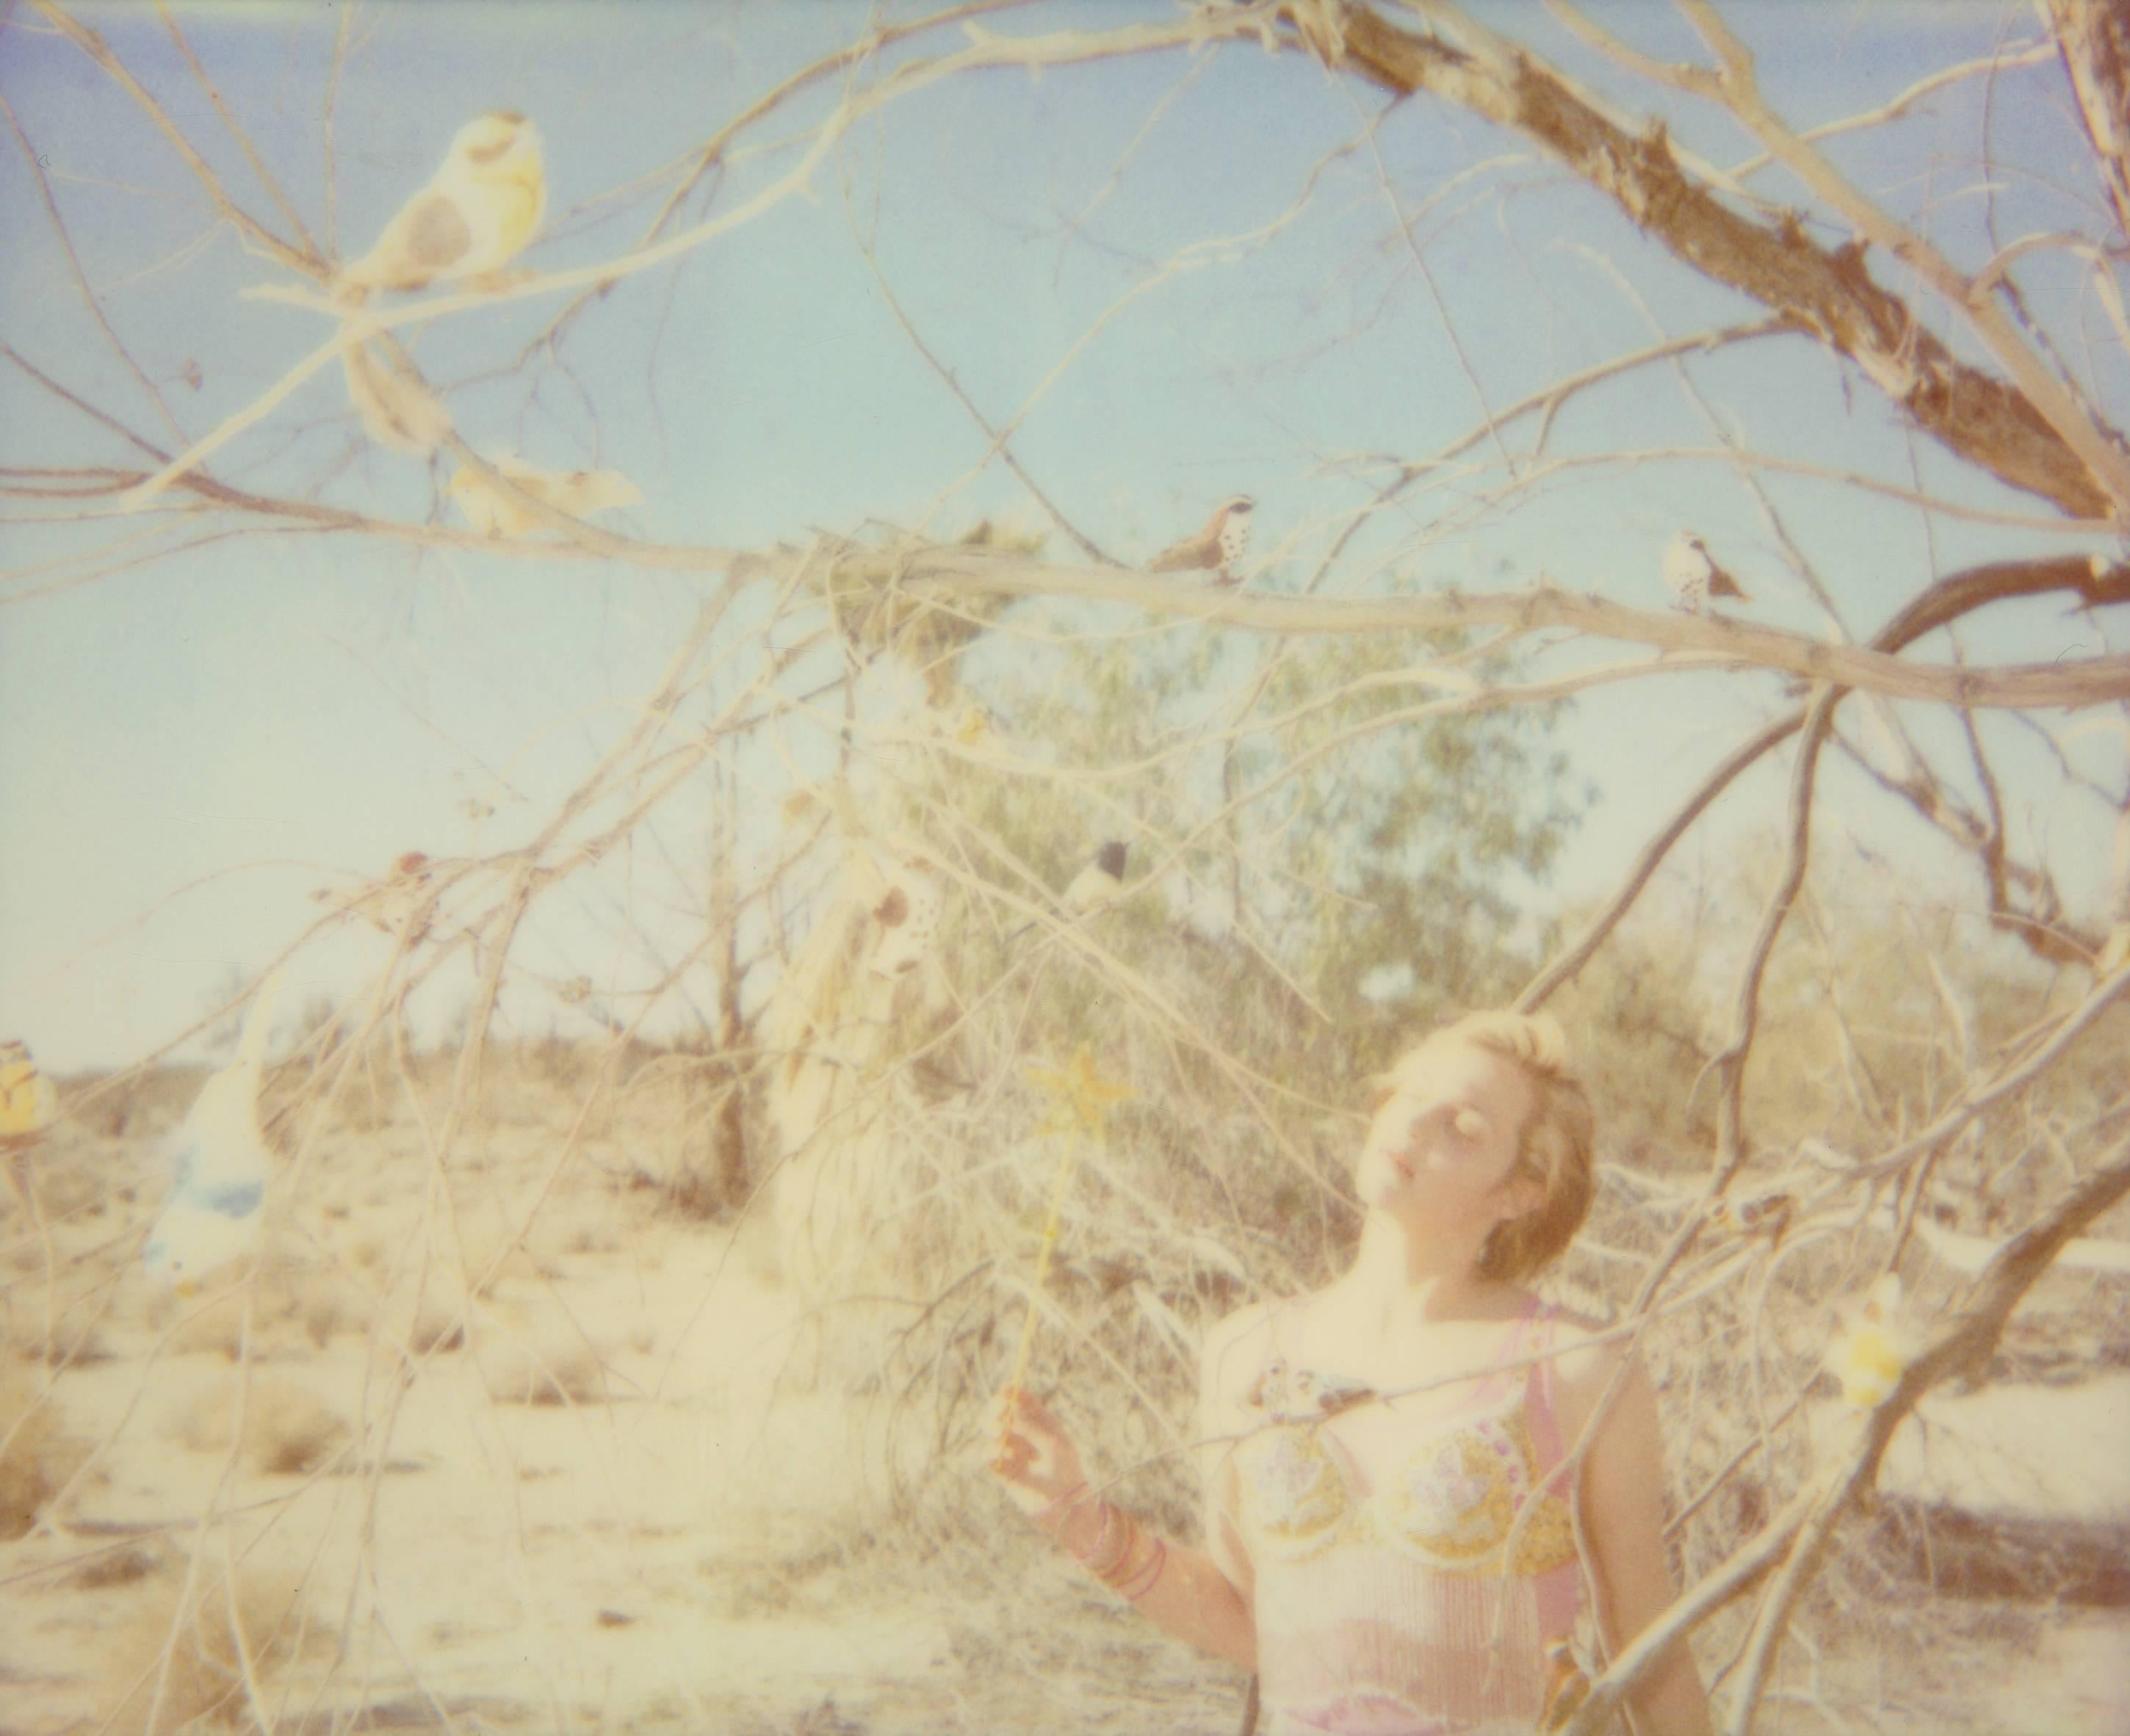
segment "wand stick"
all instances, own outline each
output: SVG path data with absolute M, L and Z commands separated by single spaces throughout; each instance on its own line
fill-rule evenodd
M 1063 1069 L 1029 1069 L 1030 1077 L 1058 1101 L 1044 1129 L 1064 1137 L 1034 1268 L 1019 1345 L 1007 1388 L 1000 1441 L 1000 1464 L 1003 1467 L 1006 1439 L 1010 1432 L 1029 1361 L 1038 1312 L 1060 1230 L 1063 1207 L 1081 1139 L 1091 1136 L 1098 1145 L 1104 1142 L 1109 1106 L 1131 1096 L 1129 1087 L 1105 1080 L 1096 1071 L 1089 1044 L 1082 1042 Z

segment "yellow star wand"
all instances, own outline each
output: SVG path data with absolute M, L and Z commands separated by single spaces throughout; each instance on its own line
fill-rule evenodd
M 1096 1069 L 1089 1044 L 1082 1041 L 1064 1068 L 1029 1068 L 1029 1077 L 1051 1098 L 1051 1109 L 1039 1128 L 1039 1134 L 1078 1133 L 1100 1144 L 1105 1138 L 1107 1118 L 1112 1105 L 1134 1095 L 1129 1086 L 1103 1078 Z M 1003 1429 L 1010 1430 L 1029 1359 L 1039 1303 L 1045 1285 L 1060 1227 L 1063 1205 L 1080 1140 L 1068 1137 L 1063 1141 L 1037 1257 L 1020 1339 L 1008 1385 Z M 1003 1460 L 1005 1437 L 1001 1433 L 1001 1455 Z

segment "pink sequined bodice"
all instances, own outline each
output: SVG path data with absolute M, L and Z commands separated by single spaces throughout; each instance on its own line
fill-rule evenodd
M 1550 1362 L 1492 1370 L 1464 1387 L 1392 1400 L 1281 1359 L 1274 1346 L 1245 1403 L 1264 1422 L 1235 1448 L 1239 1524 L 1254 1573 L 1258 1661 L 1267 1736 L 1440 1736 L 1496 1728 L 1530 1729 L 1540 1710 L 1547 1672 L 1545 1644 L 1573 1632 L 1580 1596 L 1574 1523 L 1550 1399 Z M 1510 1363 L 1550 1345 L 1554 1317 L 1535 1304 L 1507 1334 L 1496 1363 Z

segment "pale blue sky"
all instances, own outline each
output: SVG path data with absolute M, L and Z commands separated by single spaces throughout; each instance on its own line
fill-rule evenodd
M 1236 489 L 1257 495 L 1259 551 L 1296 539 L 1276 582 L 1294 583 L 1363 492 L 1351 471 L 1367 454 L 1424 455 L 1473 426 L 1482 406 L 1390 217 L 1377 155 L 1409 212 L 1477 163 L 1512 157 L 1451 190 L 1415 231 L 1460 344 L 1495 407 L 1650 338 L 1754 311 L 1650 249 L 1588 191 L 1469 116 L 1423 101 L 1382 112 L 1375 93 L 1249 45 L 1028 74 L 999 69 L 948 81 L 857 127 L 803 197 L 618 291 L 570 333 L 564 361 L 451 395 L 468 436 L 556 467 L 618 466 L 647 498 L 618 522 L 657 540 L 754 546 L 879 518 L 950 533 L 984 513 L 1039 517 L 996 463 L 942 501 L 982 455 L 981 436 L 895 327 L 857 242 L 867 234 L 907 312 L 994 422 L 1008 417 L 1114 300 L 1199 243 L 1212 260 L 1134 302 L 1094 337 L 1029 413 L 1015 450 L 1065 512 L 1117 556 L 1139 560 Z M 704 585 L 629 567 L 463 556 L 335 537 L 232 539 L 48 593 L 32 566 L 84 546 L 79 526 L 0 525 L 0 1020 L 56 1069 L 131 1059 L 184 1028 L 232 963 L 258 964 L 315 913 L 308 892 L 418 847 L 442 856 L 514 842 L 627 721 Z M 521 107 L 546 141 L 549 226 L 525 261 L 544 269 L 597 261 L 633 244 L 653 205 L 583 207 L 675 160 L 769 86 L 862 26 L 857 7 L 432 4 L 359 11 L 336 111 L 339 241 L 359 250 L 480 108 Z M 20 8 L 0 37 L 0 85 L 43 158 L 98 303 L 193 438 L 263 391 L 324 335 L 316 314 L 238 298 L 280 274 L 213 221 L 191 177 L 107 76 Z M 1806 627 L 1816 619 L 1727 465 L 1703 460 L 1577 473 L 1430 544 L 1419 574 L 1472 588 L 1553 579 L 1653 606 L 1658 551 L 1690 521 L 1755 590 L 1758 618 Z M 1897 130 L 1829 147 L 1857 180 L 1974 265 L 1990 252 L 1980 186 L 1992 179 L 2005 236 L 2083 222 L 2071 125 L 2047 66 L 1999 78 L 1989 174 L 1972 155 L 1980 80 L 1946 90 Z M 1637 684 L 1583 702 L 1574 741 L 1604 794 L 1553 889 L 1584 897 L 1611 880 L 1657 814 L 1736 740 L 1774 690 L 1703 680 Z M 1741 9 L 1770 97 L 1802 126 L 1882 103 L 1918 74 L 2034 31 L 2025 7 L 1832 5 Z M 178 7 L 190 41 L 309 225 L 326 207 L 322 117 L 337 7 Z M 1908 447 L 1884 402 L 1798 341 L 1698 360 L 1694 379 L 1755 449 L 1906 481 Z M 165 446 L 172 434 L 91 325 L 12 140 L 0 146 L 0 336 L 67 384 Z M 228 479 L 421 519 L 434 505 L 420 465 L 351 444 L 338 374 L 329 370 L 213 460 Z M 1926 581 L 1930 566 L 1917 513 L 1817 484 L 1773 488 L 1862 635 Z M 256 216 L 282 224 L 149 9 L 81 7 Z M 1554 436 L 1563 452 L 1711 441 L 1670 374 L 1651 370 L 1570 408 Z M 117 446 L 0 367 L 0 446 L 7 463 L 121 462 Z M 416 344 L 432 378 L 453 383 L 509 360 L 559 304 L 536 299 L 442 322 Z M 2091 898 L 2107 817 L 2013 752 L 2068 892 Z M 2036 267 L 2036 309 L 2118 408 L 2130 390 L 2068 267 Z M 825 88 L 750 132 L 713 209 L 772 181 L 834 98 Z M 1481 9 L 1628 105 L 1647 95 L 1569 42 L 1536 5 Z M 1993 619 L 1988 655 L 2047 659 L 2092 632 L 2050 608 Z M 2060 537 L 1940 522 L 1937 565 L 2082 546 Z M 1172 17 L 1168 7 L 1102 4 L 1001 14 L 987 27 L 1010 34 Z M 1923 479 L 1969 505 L 2048 516 L 1918 445 Z M 1722 164 L 1751 153 L 1721 114 L 1672 98 L 1674 136 Z M 1783 773 L 1771 765 L 1724 805 L 1713 838 L 1747 837 L 1777 812 Z M 1670 9 L 1639 2 L 1599 12 L 1652 52 L 1698 52 Z M 319 947 L 309 978 L 341 993 L 383 944 L 365 931 Z M 526 794 L 475 834 L 455 808 L 487 769 Z M 2094 732 L 2078 745 L 2088 770 L 2120 781 L 2121 739 Z M 1455 487 L 1416 500 L 1421 522 L 1456 514 Z

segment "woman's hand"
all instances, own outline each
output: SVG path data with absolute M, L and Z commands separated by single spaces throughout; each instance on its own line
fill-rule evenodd
M 1001 1390 L 993 1411 L 997 1432 L 988 1459 L 990 1469 L 1003 1482 L 1010 1498 L 1047 1529 L 1055 1533 L 1077 1504 L 1066 1499 L 1086 1486 L 1077 1449 L 1054 1416 L 1033 1395 L 1023 1390 L 1017 1394 Z

